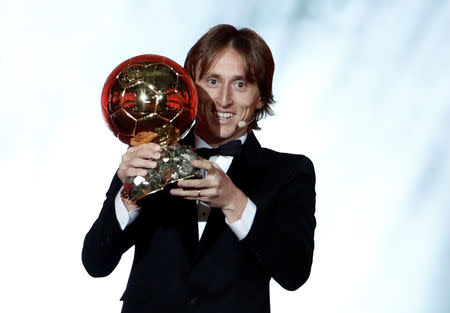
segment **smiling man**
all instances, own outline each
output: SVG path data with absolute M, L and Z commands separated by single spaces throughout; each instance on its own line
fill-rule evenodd
M 83 262 L 88 272 L 95 277 L 108 275 L 114 269 L 123 253 L 131 246 L 135 245 L 135 255 L 127 288 L 122 298 L 124 302 L 122 312 L 246 312 L 270 312 L 269 283 L 272 277 L 285 289 L 296 290 L 306 281 L 310 273 L 314 246 L 315 176 L 312 162 L 306 156 L 280 153 L 261 147 L 253 133 L 258 127 L 257 121 L 271 112 L 274 63 L 270 50 L 262 38 L 250 29 L 237 29 L 229 25 L 218 25 L 210 30 L 196 43 L 187 56 L 185 67 L 195 81 L 199 95 L 199 107 L 194 131 L 185 140 L 184 144 L 193 144 L 204 158 L 193 162 L 193 166 L 205 170 L 206 174 L 203 179 L 180 181 L 176 187 L 147 197 L 138 206 L 121 197 L 122 184 L 128 176 L 145 175 L 148 168 L 156 167 L 155 161 L 160 157 L 160 146 L 152 143 L 128 149 L 112 182 L 99 217 L 86 236 L 83 249 Z
M 254 115 L 256 110 L 261 110 L 264 105 L 262 101 L 258 86 L 251 74 L 246 72 L 246 64 L 240 53 L 231 46 L 223 48 L 217 55 L 215 60 L 203 74 L 199 68 L 194 72 L 196 84 L 203 89 L 210 98 L 210 101 L 204 101 L 200 107 L 196 129 L 197 133 L 201 134 L 204 140 L 213 145 L 219 145 L 238 138 L 246 134 L 248 129 L 246 124 L 251 120 Z M 244 124 L 238 125 L 239 122 L 247 122 Z

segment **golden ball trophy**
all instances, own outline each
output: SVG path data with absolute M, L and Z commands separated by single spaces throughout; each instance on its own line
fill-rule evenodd
M 199 170 L 192 167 L 190 162 L 199 158 L 191 147 L 178 144 L 178 141 L 186 135 L 194 124 L 197 108 L 197 96 L 195 86 L 191 78 L 180 65 L 168 58 L 157 55 L 141 55 L 127 60 L 118 65 L 108 77 L 104 85 L 101 98 L 103 116 L 110 130 L 124 143 L 133 146 L 153 142 L 161 145 L 161 156 L 155 169 L 149 169 L 147 175 L 127 178 L 124 184 L 124 194 L 135 203 L 146 196 L 163 189 L 167 186 L 179 180 L 202 176 Z

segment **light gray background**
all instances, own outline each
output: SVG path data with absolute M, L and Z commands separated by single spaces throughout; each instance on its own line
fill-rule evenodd
M 343 0 L 299 1 L 58 1 L 2 1 L 0 9 L 0 84 L 1 192 L 0 241 L 2 252 L 0 270 L 1 307 L 3 312 L 119 312 L 121 304 L 118 300 L 125 286 L 133 254 L 128 251 L 113 274 L 103 279 L 90 278 L 83 268 L 80 255 L 84 236 L 98 214 L 108 186 L 126 148 L 112 135 L 103 122 L 100 107 L 100 93 L 106 77 L 120 62 L 135 55 L 150 53 L 165 55 L 182 64 L 188 50 L 208 28 L 221 22 L 253 28 L 266 40 L 273 52 L 276 64 L 274 87 L 276 115 L 262 122 L 257 136 L 264 145 L 280 151 L 305 154 L 313 160 L 317 174 L 317 227 L 315 259 L 310 280 L 296 292 L 283 291 L 275 282 L 271 284 L 272 312 L 397 313 L 449 313 L 450 171 L 449 139 L 450 105 L 450 2 L 418 0 L 376 1 Z

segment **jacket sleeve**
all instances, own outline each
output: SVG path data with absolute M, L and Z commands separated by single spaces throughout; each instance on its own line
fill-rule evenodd
M 85 268 L 90 275 L 94 277 L 101 277 L 109 275 L 117 265 L 123 253 L 129 249 L 134 244 L 134 240 L 137 227 L 139 223 L 136 221 L 128 226 L 125 230 L 121 230 L 119 223 L 116 217 L 114 203 L 115 197 L 123 184 L 116 174 L 112 181 L 99 216 L 85 237 L 82 253 L 82 261 Z
M 316 224 L 314 215 L 315 211 L 315 176 L 313 164 L 308 158 L 302 157 L 292 168 L 291 175 L 287 176 L 279 186 L 273 186 L 275 196 L 271 199 L 260 200 L 256 199 L 254 201 L 257 207 L 257 211 L 251 228 L 248 235 L 240 242 L 252 252 L 264 270 L 284 288 L 288 290 L 295 290 L 305 283 L 309 276 L 312 264 L 314 244 L 314 231 Z

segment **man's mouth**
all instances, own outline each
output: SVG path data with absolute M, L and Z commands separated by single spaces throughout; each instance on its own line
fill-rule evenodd
M 221 119 L 228 119 L 234 116 L 235 114 L 236 113 L 224 112 L 220 112 L 216 111 L 215 110 L 214 115 L 220 118 Z

